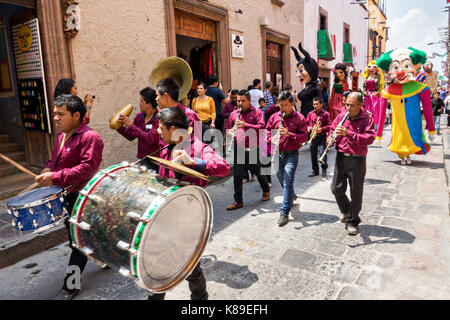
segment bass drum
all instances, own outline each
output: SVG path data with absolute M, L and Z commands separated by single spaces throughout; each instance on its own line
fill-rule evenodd
M 124 275 L 133 278 L 139 287 L 154 293 L 165 292 L 172 289 L 189 275 L 197 264 L 203 252 L 211 233 L 213 208 L 210 198 L 204 189 L 196 186 L 184 184 L 176 180 L 166 179 L 142 167 L 122 163 L 110 167 L 97 173 L 80 193 L 73 210 L 70 220 L 70 230 L 74 245 L 89 258 L 99 264 L 107 264 Z

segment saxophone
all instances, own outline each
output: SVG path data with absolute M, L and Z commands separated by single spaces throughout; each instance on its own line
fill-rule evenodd
M 322 155 L 318 161 L 319 162 L 322 164 L 325 164 L 325 158 L 330 149 L 336 141 L 336 140 L 338 136 L 336 132 L 337 127 L 342 126 L 347 119 L 349 115 L 349 114 L 348 110 L 345 115 L 341 121 L 340 121 L 336 127 L 336 128 L 333 133 L 329 139 L 329 144 L 328 142 L 327 146 Z
M 231 135 L 231 137 L 229 145 L 227 149 L 228 152 L 231 152 L 232 149 L 234 144 L 234 140 L 237 130 L 237 122 L 240 118 L 240 113 L 241 115 L 242 108 L 240 108 L 238 112 L 238 114 L 234 125 L 229 131 L 229 132 Z
M 314 140 L 318 133 L 318 129 L 321 127 L 321 123 L 320 118 L 319 116 L 311 132 L 311 136 L 309 140 L 308 141 L 303 143 L 302 146 L 304 146 L 306 144 L 311 145 L 313 140 Z
M 282 113 L 282 119 L 279 126 L 278 130 L 276 134 L 272 139 L 271 142 L 276 145 L 274 149 L 274 151 L 272 155 L 271 162 L 273 162 L 277 153 L 277 151 L 279 148 L 279 144 L 281 139 L 281 135 L 280 130 L 282 128 L 284 120 L 285 114 L 286 113 Z

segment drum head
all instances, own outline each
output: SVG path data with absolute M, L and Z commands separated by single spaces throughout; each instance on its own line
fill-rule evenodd
M 152 216 L 152 221 L 146 227 L 143 233 L 141 245 L 139 246 L 138 261 L 138 272 L 140 280 L 149 291 L 156 292 L 163 292 L 171 289 L 189 275 L 198 262 L 209 238 L 212 221 L 212 206 L 211 201 L 204 189 L 194 186 L 187 186 L 179 189 L 169 196 L 165 200 Z
M 15 207 L 22 206 L 33 203 L 37 201 L 42 200 L 50 196 L 58 193 L 63 190 L 61 187 L 55 186 L 50 186 L 48 187 L 41 187 L 41 188 L 29 191 L 21 195 L 19 195 L 11 199 L 7 204 L 8 207 Z

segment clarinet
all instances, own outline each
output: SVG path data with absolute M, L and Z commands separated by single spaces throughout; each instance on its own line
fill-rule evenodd
M 231 139 L 227 151 L 230 152 L 232 148 L 234 143 L 234 139 L 236 134 L 237 128 L 237 122 L 240 118 L 240 113 L 241 115 L 242 108 L 240 108 L 238 112 L 238 114 L 234 125 L 230 131 L 231 131 Z
M 274 149 L 274 152 L 271 159 L 271 162 L 273 162 L 277 153 L 278 147 L 279 149 L 279 144 L 281 139 L 281 135 L 280 130 L 282 128 L 284 120 L 285 114 L 284 112 L 282 115 L 282 119 L 279 126 L 278 130 L 276 134 L 272 139 L 272 142 L 276 145 Z
M 349 115 L 349 114 L 348 110 L 347 112 L 343 118 L 338 124 L 336 128 L 333 133 L 329 139 L 330 139 L 324 152 L 318 161 L 319 162 L 322 164 L 325 164 L 325 158 L 330 149 L 336 141 L 336 140 L 338 136 L 336 132 L 337 127 L 342 126 L 347 119 Z

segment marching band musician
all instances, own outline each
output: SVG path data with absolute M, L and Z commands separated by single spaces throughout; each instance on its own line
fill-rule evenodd
M 188 133 L 189 124 L 189 120 L 186 114 L 179 108 L 164 108 L 158 115 L 159 121 L 159 125 L 158 132 L 161 138 L 169 147 L 161 151 L 161 159 L 170 160 L 175 163 L 180 162 L 187 166 L 208 176 L 224 177 L 228 176 L 229 171 L 229 167 L 225 160 L 219 155 L 214 152 L 212 148 L 198 140 L 196 137 Z M 189 283 L 189 287 L 191 291 L 191 300 L 208 300 L 208 294 L 206 287 L 206 281 L 199 262 L 191 274 L 186 279 Z M 206 181 L 189 176 L 184 176 L 182 180 L 198 186 L 205 187 Z M 160 166 L 159 175 L 168 178 L 176 178 L 175 172 Z M 165 293 L 149 294 L 148 300 L 163 300 L 165 297 Z M 186 150 L 190 150 L 188 154 Z
M 140 113 L 136 115 L 135 119 L 132 123 L 128 116 L 121 114 L 119 117 L 118 121 L 124 125 L 116 131 L 130 141 L 138 138 L 138 145 L 137 158 L 141 159 L 150 154 L 154 155 L 158 157 L 160 155 L 155 153 L 159 148 L 159 144 L 160 138 L 158 132 L 158 112 L 156 98 L 157 95 L 155 90 L 147 87 L 140 91 Z M 155 171 L 158 172 L 159 166 L 155 165 L 154 163 L 146 162 L 146 166 Z
M 259 147 L 259 130 L 264 128 L 264 119 L 262 111 L 252 106 L 250 93 L 246 90 L 241 90 L 238 94 L 238 109 L 232 112 L 226 125 L 226 129 L 232 129 L 236 124 L 236 132 L 234 142 L 234 172 L 233 176 L 234 182 L 234 203 L 228 206 L 226 210 L 235 210 L 243 207 L 243 194 L 242 196 L 244 170 L 246 165 L 252 174 L 256 175 L 263 192 L 262 201 L 266 201 L 270 199 L 270 188 L 266 176 L 261 174 L 261 167 Z M 256 157 L 256 163 L 253 162 Z
M 323 109 L 324 100 L 320 97 L 313 98 L 313 106 L 314 110 L 309 113 L 306 120 L 308 128 L 308 132 L 311 134 L 313 129 L 319 119 L 320 125 L 317 130 L 317 134 L 315 138 L 311 141 L 311 145 L 310 150 L 311 154 L 312 172 L 307 177 L 311 177 L 319 175 L 319 168 L 317 156 L 318 151 L 320 150 L 320 154 L 322 154 L 326 147 L 326 139 L 330 123 L 330 117 L 328 112 Z M 321 164 L 322 171 L 322 175 L 324 178 L 327 174 L 327 170 L 328 166 L 327 162 L 327 158 L 325 156 L 324 164 Z
M 69 94 L 61 94 L 54 100 L 54 121 L 59 133 L 53 147 L 51 160 L 47 164 L 45 169 L 35 179 L 40 185 L 45 186 L 57 185 L 63 188 L 67 188 L 68 193 L 65 198 L 67 205 L 67 210 L 70 214 L 78 196 L 78 191 L 84 188 L 85 184 L 93 177 L 98 170 L 102 159 L 103 142 L 99 135 L 93 130 L 87 126 L 83 120 L 86 110 L 82 100 L 77 96 Z M 69 234 L 69 245 L 73 249 L 69 260 L 69 266 L 78 266 L 80 276 L 87 263 L 87 257 L 78 250 L 72 247 L 72 240 L 70 234 L 69 221 L 64 221 Z M 67 272 L 64 282 L 63 288 L 55 299 L 58 300 L 71 300 L 79 293 L 80 289 L 72 287 L 70 283 L 71 274 Z
M 284 191 L 283 202 L 278 223 L 280 227 L 287 224 L 289 215 L 293 202 L 297 197 L 294 190 L 294 186 L 295 173 L 297 166 L 299 155 L 299 150 L 303 142 L 308 140 L 306 120 L 303 115 L 294 110 L 294 96 L 288 91 L 283 91 L 278 98 L 280 105 L 280 111 L 272 115 L 269 120 L 266 127 L 267 141 L 272 142 L 271 130 L 279 130 L 280 134 L 278 158 L 279 162 L 277 174 L 278 179 Z M 282 114 L 284 114 L 284 119 L 281 129 L 280 125 L 283 118 Z
M 348 118 L 341 127 L 336 125 L 344 118 L 346 114 L 342 113 L 338 115 L 331 125 L 329 132 L 333 133 L 335 130 L 337 135 L 336 142 L 336 148 L 337 152 L 334 175 L 331 186 L 331 190 L 335 197 L 342 215 L 341 222 L 346 223 L 348 235 L 355 236 L 359 231 L 358 226 L 361 221 L 359 214 L 362 207 L 363 191 L 364 182 L 366 171 L 366 157 L 368 150 L 368 146 L 374 142 L 375 136 L 374 120 L 370 113 L 363 109 L 363 97 L 361 92 L 353 92 L 349 94 L 346 103 L 346 109 L 349 113 Z M 350 192 L 351 200 L 346 196 L 347 184 L 347 179 L 350 184 Z

